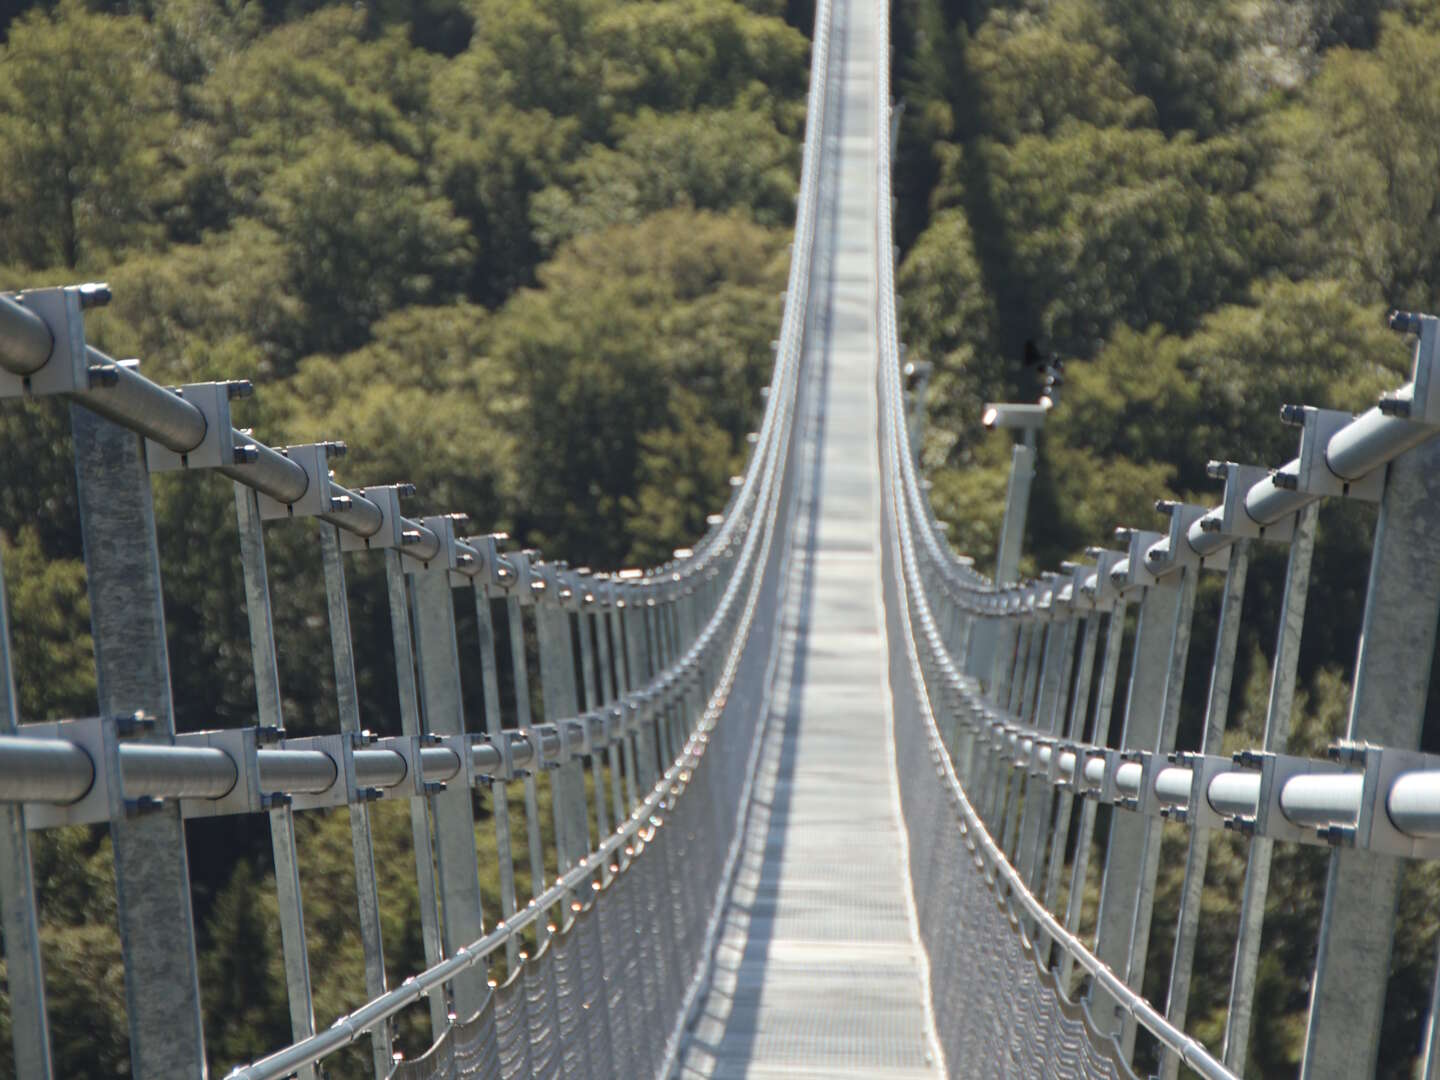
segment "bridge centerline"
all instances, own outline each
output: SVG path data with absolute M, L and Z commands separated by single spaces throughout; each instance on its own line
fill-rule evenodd
M 679 1074 L 688 1078 L 795 1076 L 921 1078 L 941 1075 L 926 1006 L 921 950 L 910 913 L 893 759 L 885 644 L 875 577 L 880 557 L 880 465 L 877 439 L 874 206 L 874 78 L 870 4 L 837 3 L 834 28 L 838 67 L 832 61 L 830 129 L 846 130 L 822 184 L 822 219 L 817 234 L 811 301 L 817 313 L 808 389 L 817 408 L 804 436 L 808 458 L 793 540 L 799 580 L 790 581 L 780 646 L 786 653 L 777 676 L 741 867 L 729 898 L 708 996 L 691 1031 Z

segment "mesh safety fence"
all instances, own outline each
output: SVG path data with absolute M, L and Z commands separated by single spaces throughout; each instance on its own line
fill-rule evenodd
M 973 850 L 953 793 L 935 764 L 938 748 L 906 671 L 909 665 L 898 661 L 891 666 L 896 703 L 896 750 L 901 779 L 901 804 L 910 837 L 910 861 L 920 932 L 930 959 L 931 989 L 938 1034 L 952 1076 L 974 1076 L 977 1063 L 983 1063 L 984 1075 L 1000 1078 L 1127 1078 L 1135 1075 L 1108 1050 L 1114 1042 L 1092 1038 L 1081 1007 L 1067 1000 L 1040 961 L 1024 925 L 1016 918 L 980 856 Z

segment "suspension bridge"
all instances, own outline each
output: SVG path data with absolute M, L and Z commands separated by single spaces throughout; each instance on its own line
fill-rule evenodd
M 69 400 L 98 684 L 97 716 L 42 724 L 18 716 L 3 592 L 0 596 L 0 901 L 17 1075 L 54 1076 L 30 833 L 72 823 L 107 827 L 112 840 L 133 1074 L 144 1079 L 209 1075 L 183 822 L 190 818 L 264 814 L 270 828 L 292 1040 L 257 1061 L 222 1063 L 232 1080 L 324 1076 L 331 1055 L 360 1043 L 376 1077 L 814 1078 L 1240 1076 L 1245 1068 L 1273 845 L 1316 845 L 1329 861 L 1300 1073 L 1306 1078 L 1370 1076 L 1376 1069 L 1403 861 L 1440 856 L 1440 761 L 1419 751 L 1440 602 L 1440 321 L 1399 313 L 1392 324 L 1414 340 L 1413 380 L 1361 415 L 1293 406 L 1300 451 L 1285 465 L 1213 462 L 1219 505 L 1159 504 L 1163 528 L 1119 530 L 1120 545 L 1026 582 L 1016 572 L 1041 405 L 992 406 L 986 425 L 1021 429 L 995 576 L 948 548 L 917 472 L 918 398 L 897 334 L 892 223 L 888 5 L 869 0 L 819 0 L 790 278 L 762 426 L 728 505 L 694 547 L 647 571 L 595 575 L 466 531 L 463 514 L 405 515 L 406 485 L 345 488 L 333 478 L 336 442 L 272 449 L 230 423 L 231 382 L 164 388 L 85 343 L 85 311 L 106 299 L 98 287 L 39 288 L 0 297 L 0 398 L 60 396 Z M 223 474 L 233 485 L 257 698 L 254 727 L 175 731 L 150 475 L 164 470 Z M 1379 504 L 1347 736 L 1322 759 L 1289 754 L 1287 741 L 1319 504 L 1328 497 Z M 285 732 L 265 554 L 266 525 L 311 531 L 323 561 L 339 730 L 298 739 Z M 343 807 L 350 817 L 366 1004 L 317 1031 L 296 816 Z M 1202 1044 L 1187 1017 L 1210 834 L 1224 828 L 1245 839 L 1247 860 L 1223 1040 Z M 1288 555 L 1263 746 L 1221 754 L 1251 549 L 1282 544 Z M 426 968 L 389 986 L 370 811 L 380 799 L 408 805 Z M 346 569 L 383 559 L 399 692 L 397 736 L 378 738 L 361 728 Z M 1144 997 L 1165 821 L 1185 826 L 1184 882 L 1163 999 Z M 1181 694 L 1192 647 L 1213 654 L 1201 744 L 1176 746 Z M 501 909 L 482 911 L 474 793 L 493 804 Z M 1192 640 L 1197 583 L 1205 573 L 1224 579 L 1214 640 Z M 427 1017 L 434 1046 L 409 1060 L 396 1052 L 395 1024 L 413 1010 Z M 508 791 L 521 793 L 528 864 L 531 895 L 518 893 Z M 456 593 L 475 605 L 480 652 L 464 656 L 456 633 Z M 1422 1075 L 1440 1075 L 1432 1000 Z M 541 831 L 540 778 L 552 795 L 553 851 Z M 499 658 L 509 656 L 514 704 L 502 713 Z M 1099 882 L 1099 913 L 1082 919 L 1087 883 Z

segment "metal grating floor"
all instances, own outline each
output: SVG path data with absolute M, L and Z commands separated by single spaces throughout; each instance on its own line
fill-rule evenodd
M 771 711 L 740 864 L 715 959 L 712 985 L 683 1051 L 679 1074 L 687 1078 L 780 1080 L 938 1077 L 940 1070 L 912 907 L 897 800 L 886 656 L 879 593 L 881 519 L 875 390 L 877 349 L 874 319 L 874 13 L 868 0 L 840 0 L 836 6 L 830 130 L 842 150 L 822 192 L 812 302 L 819 306 L 811 362 L 822 364 L 816 418 L 805 433 L 807 464 Z

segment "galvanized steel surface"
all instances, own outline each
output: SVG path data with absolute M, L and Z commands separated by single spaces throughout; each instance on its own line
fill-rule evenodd
M 688 1078 L 778 1077 L 919 1078 L 941 1076 L 903 860 L 905 841 L 898 815 L 880 601 L 873 572 L 879 558 L 879 464 L 876 448 L 874 273 L 876 7 L 868 0 L 843 0 L 835 5 L 827 166 L 822 177 L 821 215 L 812 298 L 819 326 L 806 355 L 817 370 L 819 406 L 807 427 L 796 530 L 792 543 L 780 652 L 770 693 L 764 746 L 738 875 L 730 895 L 707 995 L 688 1039 L 678 1075 Z

